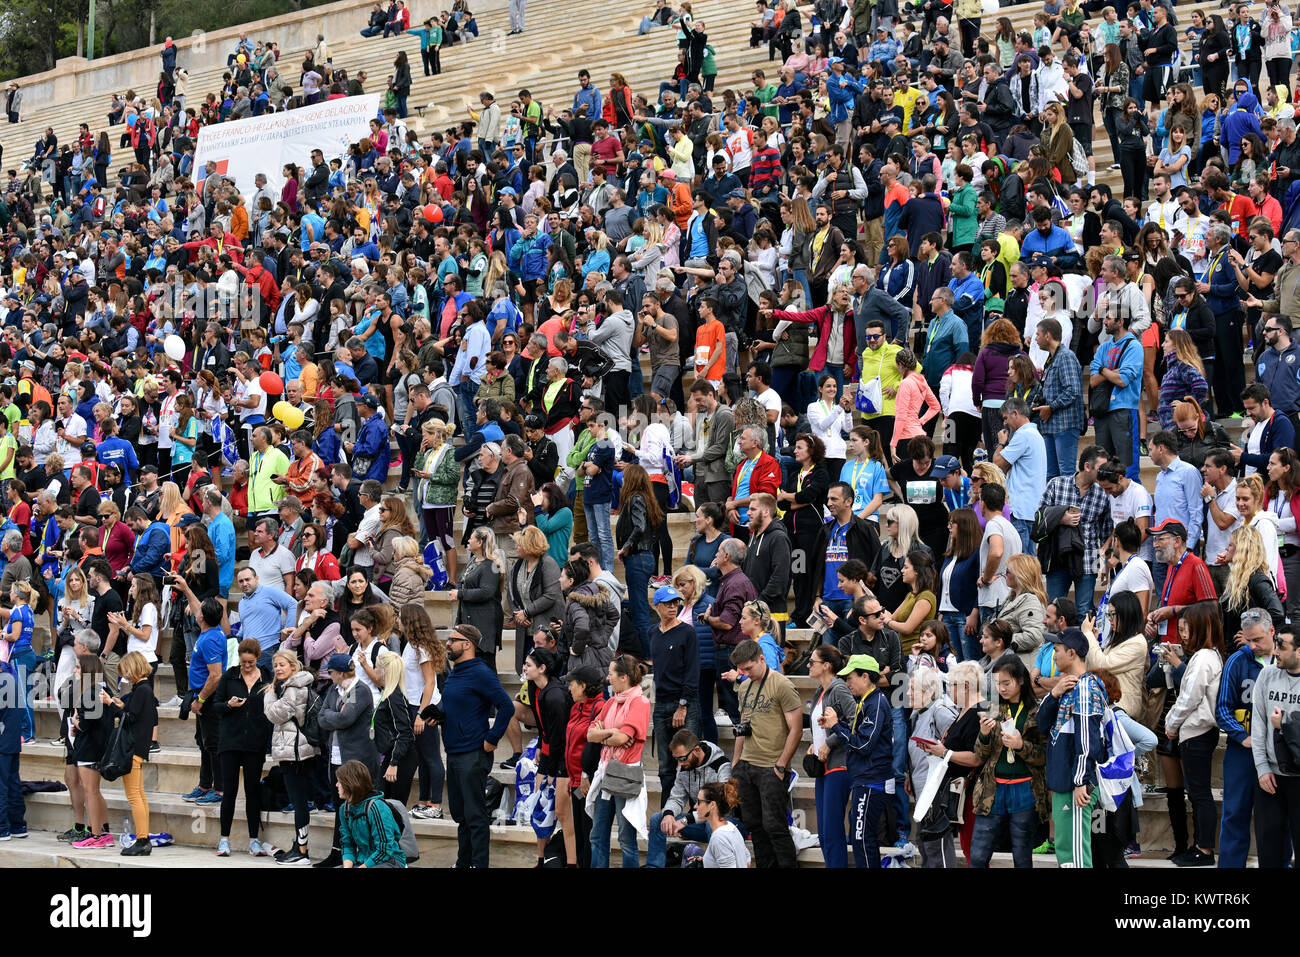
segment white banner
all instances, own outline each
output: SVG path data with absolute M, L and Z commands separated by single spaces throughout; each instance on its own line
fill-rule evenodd
M 326 160 L 345 157 L 350 146 L 370 134 L 369 121 L 378 115 L 380 94 L 365 94 L 360 96 L 345 97 L 293 110 L 206 126 L 200 129 L 195 152 L 194 179 L 201 184 L 207 162 L 216 161 L 218 172 L 235 182 L 242 192 L 249 195 L 255 190 L 254 175 L 264 172 L 273 195 L 278 196 L 284 182 L 283 166 L 291 162 L 311 172 L 311 150 L 320 148 Z

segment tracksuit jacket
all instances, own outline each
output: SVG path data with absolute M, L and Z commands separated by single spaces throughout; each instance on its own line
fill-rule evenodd
M 1102 716 L 1107 700 L 1098 678 L 1085 675 L 1074 688 L 1060 698 L 1047 694 L 1037 713 L 1038 730 L 1048 739 L 1046 754 L 1045 779 L 1048 790 L 1058 793 L 1068 793 L 1078 786 L 1097 783 L 1096 765 L 1107 760 L 1107 750 L 1102 737 Z
M 847 749 L 847 769 L 854 786 L 883 788 L 885 783 L 893 778 L 892 715 L 888 694 L 874 687 L 860 703 L 860 712 L 839 715 L 834 730 L 845 742 Z

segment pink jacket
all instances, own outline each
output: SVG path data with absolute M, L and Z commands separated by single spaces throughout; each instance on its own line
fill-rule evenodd
M 828 304 L 805 312 L 773 311 L 774 321 L 788 321 L 816 326 L 818 341 L 812 355 L 809 367 L 812 372 L 822 372 L 826 366 L 828 335 L 833 323 L 832 307 Z M 844 368 L 845 381 L 856 381 L 858 358 L 856 348 L 856 325 L 851 309 L 845 316 L 842 325 Z
M 895 407 L 895 424 L 890 448 L 896 447 L 900 441 L 912 438 L 924 434 L 923 426 L 940 411 L 940 404 L 924 377 L 919 372 L 907 375 L 898 386 Z M 918 418 L 923 403 L 929 405 L 928 411 Z

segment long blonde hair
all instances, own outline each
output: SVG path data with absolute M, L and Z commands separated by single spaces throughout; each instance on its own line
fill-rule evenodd
M 500 588 L 504 595 L 504 591 L 507 569 L 505 558 L 498 544 L 494 530 L 489 526 L 484 525 L 474 530 L 471 535 L 476 536 L 482 541 L 484 560 L 492 563 L 497 568 L 500 578 Z
M 1194 368 L 1204 376 L 1205 372 L 1204 366 L 1199 353 L 1191 336 L 1183 329 L 1174 329 L 1167 333 L 1168 341 L 1173 345 L 1176 357 L 1185 364 Z
M 994 462 L 987 461 L 975 463 L 971 471 L 972 477 L 977 477 L 987 484 L 993 484 L 1006 488 L 1007 483 L 1005 473 Z
M 170 524 L 170 517 L 178 506 L 184 506 L 179 486 L 173 481 L 162 482 L 159 509 L 159 517 Z
M 1013 596 L 1028 592 L 1033 593 L 1045 609 L 1048 603 L 1044 577 L 1039 559 L 1026 553 L 1021 553 L 1008 560 L 1006 572 Z
M 1249 580 L 1258 571 L 1269 572 L 1261 534 L 1252 526 L 1241 525 L 1232 532 L 1229 540 L 1235 551 L 1224 593 L 1229 608 L 1244 609 L 1250 606 Z
M 401 655 L 386 655 L 381 657 L 384 669 L 384 682 L 380 702 L 385 700 L 392 695 L 395 690 L 400 690 L 405 699 L 404 679 L 405 665 Z
M 892 536 L 887 534 L 882 536 L 882 544 L 887 540 L 891 545 L 899 545 L 899 554 L 904 555 L 909 553 L 914 545 L 918 540 L 919 522 L 915 511 L 911 506 L 904 504 L 896 504 L 888 512 L 887 519 L 895 523 L 895 531 Z

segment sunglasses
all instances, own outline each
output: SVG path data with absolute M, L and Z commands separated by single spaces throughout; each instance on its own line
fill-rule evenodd
M 879 340 L 883 338 L 883 334 L 867 334 L 864 338 L 868 341 L 874 341 Z

